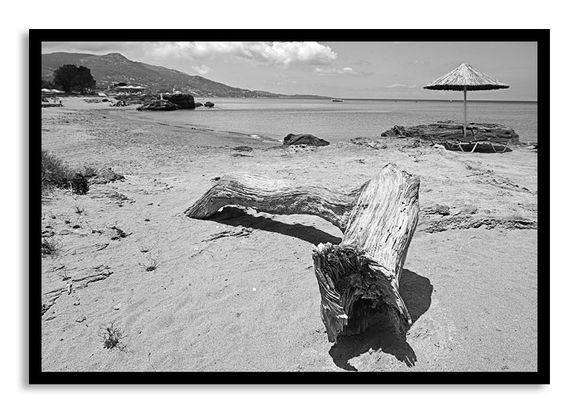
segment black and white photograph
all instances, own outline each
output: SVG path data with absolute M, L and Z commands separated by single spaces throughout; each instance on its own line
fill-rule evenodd
M 550 234 L 546 211 L 549 172 L 541 166 L 548 156 L 548 30 L 367 31 L 363 30 L 296 31 L 102 31 L 32 30 L 30 53 L 31 153 L 41 170 L 31 174 L 31 218 L 31 245 L 39 263 L 30 273 L 31 374 L 36 382 L 71 381 L 80 373 L 79 382 L 162 382 L 154 373 L 175 373 L 177 382 L 261 382 L 308 382 L 318 374 L 321 382 L 455 382 L 548 383 L 547 326 L 548 258 L 538 254 Z

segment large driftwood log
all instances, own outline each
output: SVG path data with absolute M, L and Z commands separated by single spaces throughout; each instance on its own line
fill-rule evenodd
M 330 222 L 343 231 L 344 237 L 340 245 L 320 244 L 314 249 L 313 256 L 316 276 L 321 296 L 321 316 L 326 328 L 329 341 L 335 342 L 340 334 L 349 335 L 363 332 L 377 316 L 387 315 L 402 333 L 406 333 L 411 323 L 410 317 L 399 291 L 399 279 L 410 243 L 417 224 L 419 208 L 418 201 L 419 179 L 391 165 L 387 165 L 376 176 L 361 187 L 347 194 L 315 186 L 295 187 L 285 182 L 252 175 L 227 176 L 221 179 L 185 212 L 189 217 L 201 219 L 208 218 L 227 205 L 243 206 L 274 214 L 307 214 L 316 215 Z
M 406 333 L 411 323 L 410 315 L 399 293 L 399 281 L 408 249 L 418 221 L 419 206 L 418 201 L 419 179 L 388 164 L 377 176 L 363 186 L 350 214 L 343 240 L 340 245 L 334 246 L 329 243 L 317 246 L 313 254 L 316 275 L 321 293 L 321 314 L 326 327 L 329 340 L 334 342 L 341 333 L 348 335 L 363 332 L 374 319 L 382 314 L 389 317 L 401 333 Z
M 293 214 L 306 214 L 319 216 L 344 231 L 351 210 L 358 195 L 358 189 L 349 194 L 345 194 L 322 187 L 312 186 L 294 186 L 282 180 L 274 180 L 260 176 L 245 174 L 222 176 L 214 186 L 207 191 L 198 201 L 186 210 L 185 214 L 192 218 L 202 219 L 207 218 L 218 212 L 223 206 L 239 206 L 252 208 L 258 211 L 274 214 L 288 215 Z

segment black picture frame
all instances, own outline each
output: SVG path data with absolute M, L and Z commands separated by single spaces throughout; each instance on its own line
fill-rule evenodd
M 29 384 L 547 384 L 550 380 L 550 302 L 550 240 L 550 199 L 550 100 L 550 33 L 549 29 L 509 30 L 386 30 L 382 29 L 346 30 L 58 30 L 33 29 L 29 31 L 29 204 L 29 378 Z M 491 42 L 537 42 L 538 135 L 542 137 L 543 145 L 538 154 L 538 312 L 538 351 L 537 372 L 361 372 L 354 373 L 311 372 L 42 372 L 41 367 L 41 250 L 39 244 L 41 237 L 41 183 L 40 174 L 41 152 L 41 107 L 37 104 L 41 99 L 41 43 L 49 41 L 190 41 L 194 40 L 203 41 L 363 41 L 466 42 L 482 41 Z

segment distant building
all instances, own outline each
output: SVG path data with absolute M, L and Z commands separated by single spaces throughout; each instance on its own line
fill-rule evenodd
M 52 89 L 42 88 L 41 90 L 41 94 L 44 96 L 48 96 L 61 95 L 65 93 L 64 91 L 56 89 Z
M 144 89 L 144 87 L 140 86 L 128 85 L 126 86 L 120 86 L 115 88 L 117 91 L 122 92 L 131 92 L 129 93 L 142 92 Z
M 136 94 L 143 93 L 145 89 L 145 88 L 141 86 L 129 85 L 123 85 L 121 86 L 114 86 L 113 89 L 114 91 L 119 93 Z

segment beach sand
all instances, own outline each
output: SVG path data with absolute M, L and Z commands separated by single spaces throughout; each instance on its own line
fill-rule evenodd
M 76 168 L 88 166 L 111 168 L 126 180 L 92 185 L 87 195 L 75 195 L 66 190 L 56 190 L 42 200 L 42 226 L 59 244 L 59 254 L 42 258 L 43 303 L 48 308 L 42 317 L 42 371 L 537 371 L 537 154 L 523 147 L 506 154 L 463 154 L 427 147 L 412 148 L 397 140 L 381 151 L 344 142 L 318 148 L 285 148 L 244 135 L 153 122 L 133 108 L 111 108 L 104 104 L 90 104 L 78 99 L 65 99 L 63 108 L 43 108 L 42 146 Z M 361 185 L 389 162 L 421 178 L 419 224 L 409 250 L 401 282 L 401 293 L 414 321 L 405 341 L 396 338 L 389 326 L 371 328 L 364 334 L 329 343 L 319 313 L 320 297 L 311 259 L 312 248 L 320 242 L 340 242 L 341 231 L 322 219 L 308 215 L 278 216 L 226 208 L 223 213 L 207 221 L 188 218 L 182 213 L 214 183 L 211 179 L 232 172 L 255 173 L 300 184 L 321 185 L 346 191 Z M 105 349 L 99 332 L 111 322 L 123 332 L 121 349 Z M 252 153 L 232 150 L 239 145 L 252 146 Z M 442 215 L 438 205 L 449 206 L 449 215 Z M 243 229 L 222 238 L 221 232 Z

